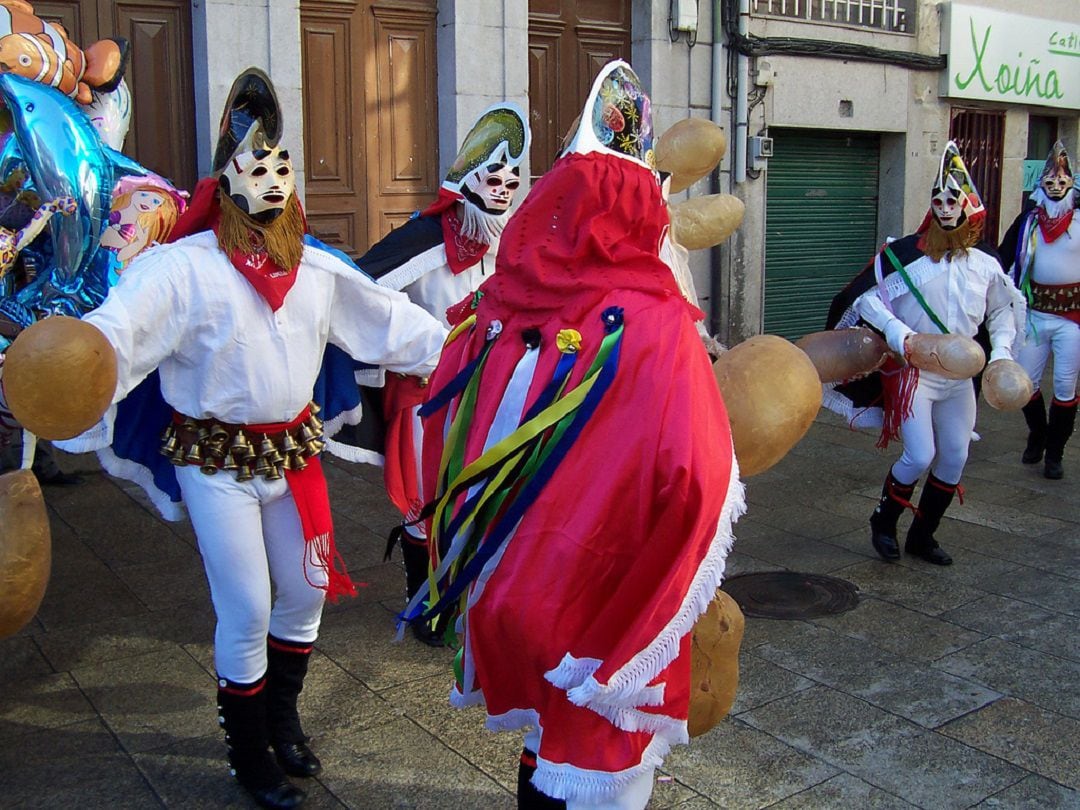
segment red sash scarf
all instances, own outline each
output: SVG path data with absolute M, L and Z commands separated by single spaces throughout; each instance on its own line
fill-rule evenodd
M 443 237 L 449 268 L 454 275 L 458 274 L 478 263 L 489 249 L 489 245 L 472 239 L 460 233 L 461 223 L 456 214 L 455 204 L 463 199 L 462 195 L 440 187 L 437 199 L 421 212 L 421 216 L 432 216 L 439 215 L 443 233 Z
M 327 484 L 319 456 L 306 458 L 307 466 L 303 469 L 284 469 L 284 477 L 299 513 L 304 540 L 307 547 L 304 558 L 305 577 L 312 586 L 326 591 L 328 600 L 335 602 L 342 596 L 355 596 L 357 588 L 349 577 L 343 561 L 335 545 Z M 254 436 L 292 431 L 310 418 L 310 408 L 305 408 L 296 418 L 286 423 L 255 424 L 240 426 L 247 435 Z M 326 585 L 313 583 L 307 572 L 309 564 L 325 572 L 327 580 Z M 183 416 L 177 415 L 173 418 L 183 420 Z
M 1050 243 L 1054 241 L 1066 232 L 1070 225 L 1075 208 L 1070 210 L 1056 218 L 1052 218 L 1042 206 L 1036 208 L 1036 213 L 1039 226 L 1043 238 L 1046 243 Z

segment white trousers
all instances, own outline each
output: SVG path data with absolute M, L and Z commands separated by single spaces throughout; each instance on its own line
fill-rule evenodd
M 959 483 L 967 459 L 971 435 L 976 415 L 976 402 L 972 380 L 950 380 L 935 374 L 920 371 L 917 388 L 914 395 L 912 415 L 902 423 L 900 431 L 904 451 L 892 468 L 893 478 L 904 484 L 914 483 L 933 464 L 932 474 L 947 484 Z
M 1076 395 L 1078 373 L 1080 369 L 1080 325 L 1064 317 L 1032 310 L 1029 314 L 1025 343 L 1019 351 L 1017 359 L 1038 389 L 1049 357 L 1053 353 L 1053 397 L 1061 402 L 1070 402 Z
M 233 474 L 224 471 L 208 477 L 196 465 L 176 468 L 182 494 L 198 540 L 217 620 L 215 635 L 215 664 L 218 676 L 240 683 L 251 683 L 264 676 L 267 666 L 266 640 L 268 633 L 287 641 L 313 642 L 318 634 L 325 592 L 315 585 L 326 585 L 325 571 L 304 562 L 307 550 L 297 509 L 284 477 L 271 482 L 261 477 L 239 483 Z

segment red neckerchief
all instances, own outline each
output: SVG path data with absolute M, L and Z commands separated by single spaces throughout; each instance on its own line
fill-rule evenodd
M 444 188 L 440 188 L 437 199 L 429 206 L 421 212 L 421 216 L 429 216 L 440 215 L 444 241 L 448 262 L 451 272 L 456 275 L 473 266 L 488 252 L 489 245 L 472 239 L 460 233 L 461 223 L 456 214 L 455 204 L 464 199 L 462 195 Z
M 287 271 L 268 259 L 264 251 L 247 254 L 241 251 L 235 251 L 229 258 L 234 267 L 249 281 L 259 294 L 275 311 L 279 309 L 296 279 L 296 268 Z M 220 217 L 220 208 L 217 197 L 219 184 L 215 178 L 203 178 L 197 185 L 187 209 L 170 232 L 167 241 L 174 242 L 189 235 L 211 229 L 217 234 Z
M 251 284 L 257 292 L 275 312 L 280 308 L 296 280 L 299 266 L 289 269 L 283 268 L 271 259 L 264 249 L 248 252 L 236 248 L 229 256 L 230 262 Z
M 1071 209 L 1065 213 L 1053 219 L 1044 208 L 1040 206 L 1036 208 L 1037 218 L 1040 230 L 1043 238 L 1046 243 L 1051 243 L 1064 234 L 1069 227 L 1075 209 Z

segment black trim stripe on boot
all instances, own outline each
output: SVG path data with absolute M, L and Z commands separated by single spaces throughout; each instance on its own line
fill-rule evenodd
M 945 512 L 956 494 L 960 492 L 960 502 L 963 503 L 962 490 L 958 484 L 948 484 L 930 473 L 920 498 L 916 516 L 909 529 L 904 549 L 906 553 L 937 565 L 951 565 L 953 560 L 939 545 L 934 537 L 936 531 Z
M 268 667 L 267 676 L 267 722 L 269 739 L 278 761 L 289 775 L 299 777 L 312 777 L 322 771 L 321 762 L 306 744 L 310 740 L 303 732 L 298 713 L 298 699 L 306 677 L 312 648 L 312 643 L 287 641 L 268 635 L 267 642 Z
M 905 509 L 914 507 L 910 500 L 918 480 L 907 485 L 901 483 L 893 476 L 891 468 L 883 485 L 881 497 L 870 519 L 871 533 L 871 542 L 874 548 L 883 559 L 890 561 L 898 560 L 901 556 L 896 535 L 898 519 Z
M 266 701 L 265 678 L 253 683 L 242 684 L 219 677 L 217 695 L 219 723 L 224 729 L 231 773 L 259 806 L 273 810 L 288 810 L 300 806 L 306 798 L 305 792 L 293 785 L 270 752 L 266 718 Z
M 1044 477 L 1053 480 L 1059 480 L 1064 477 L 1063 459 L 1064 449 L 1074 429 L 1078 398 L 1074 397 L 1070 402 L 1062 402 L 1056 399 L 1052 399 L 1049 411 L 1045 454 Z
M 536 754 L 527 748 L 523 748 L 520 759 L 518 774 L 517 803 L 519 810 L 564 810 L 567 806 L 565 801 L 550 797 L 538 790 L 532 783 L 531 779 L 536 770 Z
M 1022 410 L 1028 429 L 1027 443 L 1021 459 L 1023 464 L 1035 464 L 1042 460 L 1046 444 L 1047 432 L 1047 417 L 1045 401 L 1041 390 L 1037 390 Z

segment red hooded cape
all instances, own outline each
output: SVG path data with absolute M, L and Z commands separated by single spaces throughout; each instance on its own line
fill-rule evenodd
M 620 307 L 624 326 L 617 371 L 594 412 L 500 552 L 471 587 L 465 616 L 463 674 L 452 698 L 457 705 L 485 701 L 491 728 L 542 726 L 535 785 L 551 797 L 608 797 L 645 768 L 655 767 L 671 743 L 685 742 L 690 683 L 689 633 L 719 585 L 731 539 L 731 523 L 743 509 L 727 416 L 707 355 L 692 323 L 696 310 L 681 297 L 671 272 L 657 254 L 669 221 L 654 174 L 632 160 L 597 153 L 565 156 L 536 184 L 503 233 L 497 274 L 483 285 L 474 327 L 448 342 L 429 388 L 434 397 L 481 351 L 495 321 L 503 327 L 486 358 L 465 443 L 465 463 L 478 457 L 528 341 L 540 344 L 524 407 L 536 401 L 561 358 L 555 335 L 561 330 L 578 330 L 582 346 L 566 389 L 579 384 L 606 334 L 601 314 Z M 425 419 L 424 493 L 438 495 L 439 464 L 449 419 L 460 403 L 457 399 Z

